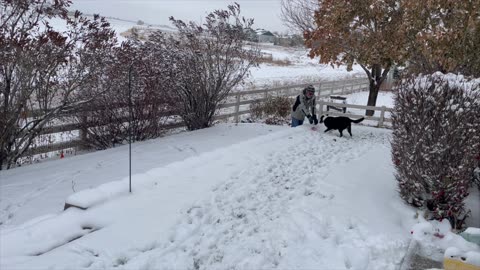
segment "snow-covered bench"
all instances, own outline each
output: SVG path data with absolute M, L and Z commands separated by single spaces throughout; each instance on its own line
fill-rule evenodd
M 331 95 L 330 98 L 330 102 L 334 102 L 339 103 L 346 104 L 346 100 L 347 98 L 343 96 L 337 96 Z M 327 111 L 329 111 L 331 109 L 338 111 L 343 111 L 341 112 L 346 113 L 346 107 L 340 107 L 329 105 L 327 105 Z

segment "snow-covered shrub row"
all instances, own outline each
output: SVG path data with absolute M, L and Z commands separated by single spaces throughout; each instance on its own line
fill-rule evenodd
M 452 223 L 453 227 L 460 228 L 468 214 L 464 208 L 464 199 L 468 194 L 469 185 L 473 182 L 473 173 L 477 165 L 480 152 L 480 80 L 469 80 L 461 76 L 436 74 L 407 79 L 398 85 L 395 91 L 394 109 L 392 114 L 393 124 L 392 158 L 396 168 L 396 178 L 398 182 L 400 194 L 405 201 L 416 207 L 426 208 L 432 218 L 439 219 L 447 218 Z
M 168 35 L 160 32 L 151 34 L 147 41 L 140 41 L 135 35 L 119 47 L 113 30 L 105 19 L 95 14 L 92 21 L 78 12 L 69 15 L 67 8 L 71 5 L 71 1 L 60 0 L 51 5 L 49 0 L 32 1 L 0 1 L 0 41 L 2 49 L 0 53 L 0 68 L 9 71 L 0 73 L 0 89 L 4 89 L 0 97 L 0 169 L 9 168 L 32 149 L 36 140 L 54 122 L 73 124 L 79 129 L 82 143 L 86 146 L 102 149 L 126 142 L 131 136 L 135 140 L 143 140 L 160 136 L 165 132 L 165 124 L 171 121 L 170 117 L 180 116 L 190 131 L 211 126 L 219 104 L 225 100 L 231 90 L 241 84 L 248 75 L 250 68 L 256 66 L 259 50 L 255 45 L 245 49 L 245 29 L 253 25 L 253 20 L 241 17 L 239 4 L 229 5 L 227 10 L 215 10 L 207 15 L 204 23 L 186 22 L 170 18 L 177 31 L 176 35 Z M 50 25 L 52 18 L 66 24 L 67 31 L 54 30 Z

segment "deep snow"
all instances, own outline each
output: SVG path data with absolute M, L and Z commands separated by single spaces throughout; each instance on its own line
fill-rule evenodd
M 42 268 L 77 269 L 83 267 L 93 269 L 111 268 L 115 266 L 126 269 L 180 269 L 273 268 L 388 269 L 395 269 L 400 263 L 409 242 L 409 231 L 414 222 L 414 212 L 399 199 L 389 157 L 389 141 L 390 131 L 358 126 L 353 127 L 354 137 L 339 138 L 337 134 L 311 130 L 309 125 L 293 129 L 284 127 L 269 134 L 156 168 L 134 176 L 134 193 L 130 195 L 118 195 L 85 211 L 74 209 L 36 219 L 25 224 L 1 229 L 1 267 L 8 269 Z M 52 168 L 63 163 L 80 163 L 77 158 L 38 164 Z M 90 154 L 87 160 L 101 160 L 107 151 Z M 248 127 L 263 128 L 256 124 L 245 124 L 233 129 Z M 123 192 L 129 187 L 125 178 Z M 117 160 L 109 162 L 123 166 Z

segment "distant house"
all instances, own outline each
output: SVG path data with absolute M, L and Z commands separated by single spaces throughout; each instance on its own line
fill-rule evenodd
M 297 34 L 280 34 L 276 32 L 272 32 L 264 29 L 259 29 L 245 28 L 244 30 L 245 36 L 245 40 L 252 42 L 268 43 L 272 43 L 275 45 L 287 47 L 304 47 L 304 40 L 302 36 Z
M 244 31 L 246 35 L 246 40 L 253 42 L 258 42 L 258 36 L 255 30 L 254 30 L 250 28 L 246 28 Z
M 257 29 L 256 32 L 258 38 L 258 42 L 263 43 L 274 43 L 276 38 L 276 37 L 272 32 L 262 29 Z

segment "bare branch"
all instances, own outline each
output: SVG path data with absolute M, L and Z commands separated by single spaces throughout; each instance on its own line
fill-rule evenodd
M 319 1 L 311 0 L 281 0 L 281 17 L 285 25 L 295 32 L 303 33 L 306 31 L 311 31 L 315 29 L 315 24 L 314 15 L 315 11 L 319 9 Z

